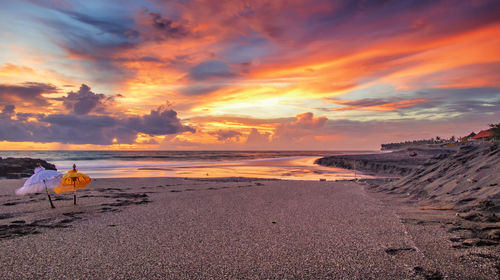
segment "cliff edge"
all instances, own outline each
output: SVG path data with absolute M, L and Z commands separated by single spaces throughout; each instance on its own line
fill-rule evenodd
M 353 169 L 369 173 L 380 175 L 404 176 L 409 174 L 420 166 L 429 162 L 438 162 L 443 157 L 455 153 L 455 150 L 449 149 L 408 149 L 398 151 L 374 154 L 344 155 L 324 157 L 316 160 L 315 163 L 324 166 L 332 166 L 347 169 Z

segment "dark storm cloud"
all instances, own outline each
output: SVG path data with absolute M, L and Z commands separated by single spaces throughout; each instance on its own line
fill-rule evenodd
M 467 100 L 459 101 L 452 104 L 447 104 L 442 107 L 447 111 L 451 113 L 461 112 L 464 113 L 482 113 L 484 114 L 500 112 L 500 99 L 489 101 Z
M 58 91 L 58 90 L 54 85 L 42 83 L 27 82 L 22 84 L 17 85 L 5 84 L 0 84 L 0 105 L 6 105 L 14 103 L 25 103 L 30 105 L 39 106 L 45 106 L 49 104 L 46 99 L 46 98 L 42 96 L 42 93 L 54 93 Z
M 237 73 L 225 62 L 218 60 L 210 60 L 198 64 L 191 68 L 186 76 L 190 83 L 180 89 L 180 92 L 185 95 L 192 96 L 209 94 L 229 85 L 233 79 L 238 78 Z
M 44 122 L 49 123 L 52 125 L 64 127 L 69 127 L 73 126 L 75 129 L 82 130 L 88 130 L 97 129 L 115 126 L 119 123 L 118 120 L 112 117 L 108 116 L 88 115 L 82 116 L 66 114 L 52 114 L 38 120 Z
M 173 110 L 161 106 L 156 110 L 151 110 L 150 114 L 145 115 L 140 117 L 133 117 L 129 118 L 126 122 L 127 126 L 128 127 L 137 131 L 151 135 L 155 135 L 174 134 L 179 132 L 188 131 L 195 132 L 192 128 L 183 126 L 177 116 L 177 112 Z
M 216 136 L 218 141 L 224 142 L 233 141 L 239 141 L 240 136 L 242 136 L 243 135 L 239 132 L 234 130 L 218 130 L 210 133 L 211 135 Z
M 230 66 L 228 66 L 225 62 L 217 60 L 209 60 L 211 61 L 206 61 L 199 64 L 193 67 L 189 72 L 189 78 L 196 81 L 201 80 L 213 79 L 222 78 L 230 78 L 235 76 Z
M 165 62 L 161 59 L 149 56 L 141 56 L 143 57 L 138 57 L 122 58 L 118 58 L 114 61 L 121 62 L 148 62 L 161 63 Z
M 134 20 L 125 14 L 115 12 L 106 14 L 87 11 L 82 9 L 72 10 L 71 4 L 66 6 L 64 9 L 62 5 L 49 4 L 51 5 L 40 5 L 46 8 L 57 12 L 62 16 L 45 21 L 48 23 L 55 24 L 60 23 L 61 25 L 55 27 L 66 34 L 78 34 L 84 32 L 85 36 L 105 38 L 106 37 L 116 40 L 126 41 L 129 40 L 134 40 L 140 36 L 140 32 L 134 28 Z M 38 6 L 41 3 L 35 2 Z
M 116 36 L 119 36 L 125 39 L 134 39 L 140 36 L 140 32 L 130 27 L 130 21 L 125 21 L 125 25 L 123 20 L 116 20 L 114 21 L 108 18 L 101 19 L 97 18 L 84 14 L 76 12 L 70 11 L 66 11 L 58 10 L 64 13 L 76 20 L 89 25 L 103 32 L 107 32 Z
M 49 115 L 46 117 L 39 120 L 40 122 L 51 125 L 40 131 L 38 135 L 31 141 L 44 142 L 56 142 L 76 144 L 111 144 L 114 137 L 115 138 L 120 138 L 127 135 L 118 135 L 117 130 L 119 127 L 119 123 L 117 119 L 107 116 L 85 115 L 68 115 L 58 114 L 56 115 Z
M 62 100 L 67 109 L 71 109 L 73 113 L 78 114 L 87 114 L 93 110 L 99 105 L 102 105 L 102 103 L 107 97 L 103 94 L 97 94 L 91 91 L 90 87 L 84 84 L 82 84 L 80 88 L 77 92 L 69 92 L 67 96 L 62 98 Z
M 424 89 L 417 92 L 416 96 L 429 97 L 433 97 L 439 99 L 444 99 L 450 101 L 454 101 L 466 99 L 470 100 L 477 99 L 495 99 L 500 98 L 500 88 L 492 87 L 476 87 L 474 88 L 462 88 L 440 89 Z
M 177 21 L 157 13 L 148 12 L 145 8 L 141 11 L 125 11 L 118 8 L 108 13 L 86 9 L 78 10 L 70 4 L 63 8 L 58 5 L 34 3 L 43 7 L 57 12 L 61 16 L 39 19 L 45 24 L 54 29 L 54 33 L 61 35 L 51 37 L 55 44 L 61 48 L 92 76 L 92 81 L 99 83 L 114 83 L 122 81 L 135 75 L 135 70 L 123 66 L 123 61 L 161 62 L 167 65 L 172 63 L 153 57 L 144 56 L 136 59 L 120 57 L 120 53 L 132 51 L 140 47 L 142 43 L 150 41 L 160 41 L 173 39 L 178 40 L 191 34 L 190 29 L 184 21 Z
M 331 109 L 329 110 L 333 111 L 346 111 L 350 110 L 365 111 L 395 111 L 397 110 L 413 108 L 423 103 L 426 103 L 430 100 L 427 98 L 417 98 L 409 99 L 411 98 L 393 97 L 389 97 L 385 98 L 366 98 L 355 100 L 327 99 L 332 103 L 344 106 Z
M 44 125 L 34 122 L 29 123 L 25 121 L 21 121 L 20 119 L 15 119 L 11 118 L 15 115 L 15 107 L 12 105 L 5 105 L 2 110 L 2 112 L 0 115 L 0 141 L 30 141 L 37 133 L 43 129 Z
M 115 139 L 120 143 L 129 144 L 134 143 L 137 133 L 144 133 L 152 136 L 159 135 L 175 134 L 187 131 L 192 132 L 196 132 L 192 127 L 182 125 L 182 124 L 175 111 L 167 109 L 161 106 L 145 115 L 141 116 L 118 118 L 111 116 L 104 115 L 70 114 L 54 114 L 42 115 L 15 113 L 13 105 L 5 105 L 0 114 L 0 140 L 13 141 L 54 142 L 77 144 L 91 144 L 106 145 L 113 144 Z M 35 118 L 37 121 L 29 121 L 29 118 Z M 15 114 L 18 118 L 12 118 Z
M 399 95 L 380 98 L 366 98 L 349 100 L 332 98 L 327 99 L 327 101 L 340 106 L 333 108 L 317 108 L 318 110 L 329 111 L 392 111 L 399 112 L 402 116 L 410 113 L 413 115 L 427 115 L 431 113 L 438 114 L 457 114 L 461 115 L 472 114 L 491 113 L 499 110 L 500 94 L 500 88 L 488 87 L 480 87 L 478 88 L 451 88 L 447 89 L 435 88 L 425 89 L 414 92 L 404 92 Z
M 15 106 L 13 105 L 5 105 L 0 114 L 0 118 L 9 118 L 13 115 L 14 115 L 15 110 Z
M 388 104 L 400 101 L 403 100 L 400 98 L 362 98 L 364 99 L 354 100 L 350 100 L 332 99 L 328 99 L 334 104 L 350 106 L 357 108 L 371 107 L 375 106 Z
M 346 0 L 332 2 L 330 9 L 310 15 L 308 22 L 308 30 L 317 30 L 307 36 L 318 36 L 351 37 L 363 34 L 362 38 L 371 37 L 385 37 L 403 33 L 416 33 L 421 32 L 427 36 L 433 36 L 450 35 L 456 32 L 461 32 L 500 21 L 498 14 L 500 7 L 500 1 L 462 1 L 451 4 L 447 1 L 415 0 L 405 1 L 382 1 Z
M 415 94 L 416 97 L 430 98 L 428 102 L 416 105 L 416 109 L 438 109 L 443 113 L 466 114 L 470 113 L 481 114 L 499 112 L 500 96 L 500 88 L 486 87 L 481 88 L 471 88 L 449 89 L 428 89 L 420 91 Z
M 149 13 L 150 18 L 151 16 L 152 25 L 156 30 L 160 31 L 158 38 L 167 39 L 172 38 L 176 39 L 185 37 L 189 35 L 190 33 L 189 29 L 185 25 L 181 23 L 165 17 L 158 13 Z
M 120 61 L 114 61 L 112 54 L 125 50 L 134 48 L 141 43 L 148 40 L 162 40 L 172 38 L 176 39 L 184 37 L 190 33 L 188 28 L 185 25 L 165 17 L 158 13 L 149 13 L 150 23 L 149 29 L 139 26 L 135 21 L 131 15 L 112 14 L 104 16 L 98 16 L 67 10 L 56 8 L 52 8 L 70 18 L 52 19 L 45 21 L 61 32 L 64 36 L 60 38 L 60 45 L 72 54 L 81 56 L 92 61 L 96 64 L 109 70 L 120 70 L 113 64 Z
M 55 35 L 50 37 L 54 43 L 62 49 L 82 67 L 89 73 L 93 74 L 93 81 L 105 83 L 113 82 L 124 79 L 133 75 L 130 71 L 119 66 L 114 60 L 114 54 L 134 48 L 141 40 L 139 31 L 135 30 L 134 20 L 126 15 L 117 13 L 111 13 L 108 15 L 93 13 L 86 11 L 74 11 L 69 9 L 63 9 L 58 5 L 42 5 L 47 9 L 57 12 L 59 16 L 45 17 L 40 19 L 40 21 L 54 30 Z
M 180 89 L 181 93 L 188 96 L 193 96 L 209 94 L 218 90 L 224 87 L 224 85 L 210 84 L 190 84 Z

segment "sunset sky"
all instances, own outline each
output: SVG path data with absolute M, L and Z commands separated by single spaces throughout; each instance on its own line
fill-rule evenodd
M 200 150 L 331 150 L 378 149 L 381 143 L 436 137 L 461 136 L 487 128 L 489 123 L 500 123 L 500 1 L 346 1 L 289 0 L 255 1 L 190 0 L 154 1 L 122 1 L 7 0 L 0 2 L 0 149 L 135 149 Z

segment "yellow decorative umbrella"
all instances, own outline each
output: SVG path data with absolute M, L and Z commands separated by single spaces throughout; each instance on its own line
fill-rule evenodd
M 76 206 L 76 189 L 84 188 L 90 184 L 91 179 L 88 175 L 81 173 L 80 174 L 76 168 L 76 166 L 74 163 L 73 169 L 67 172 L 61 179 L 61 184 L 53 190 L 57 193 L 69 192 L 73 191 L 74 195 L 74 203 Z

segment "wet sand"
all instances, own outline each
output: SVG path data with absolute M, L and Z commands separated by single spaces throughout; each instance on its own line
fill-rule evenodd
M 247 279 L 271 278 L 276 279 L 426 279 L 454 278 L 498 279 L 498 255 L 488 247 L 455 248 L 452 239 L 458 233 L 450 230 L 456 226 L 456 213 L 452 211 L 419 211 L 416 207 L 394 200 L 388 194 L 369 192 L 367 185 L 347 182 L 290 181 L 228 178 L 224 179 L 130 178 L 126 179 L 97 179 L 86 189 L 78 192 L 78 205 L 73 207 L 72 194 L 53 196 L 56 209 L 51 209 L 44 194 L 20 197 L 13 195 L 15 189 L 23 184 L 23 180 L 0 180 L 0 279 Z

